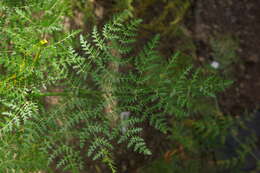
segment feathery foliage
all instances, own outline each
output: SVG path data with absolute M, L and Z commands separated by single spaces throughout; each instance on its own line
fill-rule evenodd
M 185 150 L 195 153 L 204 147 L 211 147 L 228 129 L 231 123 L 226 117 L 209 114 L 197 109 L 198 100 L 215 99 L 217 93 L 223 90 L 231 83 L 216 76 L 208 75 L 202 70 L 182 61 L 185 55 L 181 53 L 176 53 L 167 60 L 162 58 L 156 49 L 159 43 L 159 36 L 157 35 L 148 42 L 141 50 L 135 49 L 137 30 L 141 20 L 130 18 L 131 14 L 127 11 L 113 17 L 101 30 L 95 27 L 89 37 L 80 36 L 80 42 L 83 53 L 78 53 L 68 45 L 70 39 L 75 33 L 62 34 L 55 38 L 56 31 L 62 31 L 61 18 L 64 11 L 63 0 L 49 0 L 39 3 L 16 2 L 16 8 L 10 8 L 11 4 L 7 2 L 1 2 L 0 36 L 4 39 L 1 44 L 0 65 L 1 76 L 0 91 L 1 98 L 0 143 L 0 168 L 1 172 L 20 171 L 28 172 L 39 170 L 51 170 L 46 168 L 52 166 L 75 173 L 79 172 L 98 160 L 105 164 L 113 172 L 117 171 L 115 158 L 118 146 L 145 155 L 153 154 L 144 136 L 146 125 L 150 125 L 164 134 L 171 134 L 174 141 L 184 146 Z M 56 97 L 58 101 L 55 105 L 46 106 L 46 99 Z M 54 87 L 60 88 L 57 92 L 50 89 Z M 93 160 L 86 164 L 86 157 Z

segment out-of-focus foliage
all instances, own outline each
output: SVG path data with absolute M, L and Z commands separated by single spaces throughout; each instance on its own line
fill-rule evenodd
M 238 63 L 237 53 L 239 45 L 238 44 L 238 40 L 234 38 L 229 35 L 222 35 L 218 34 L 213 38 L 210 39 L 210 43 L 212 50 L 212 57 L 215 61 L 219 62 L 219 69 L 223 71 L 227 76 L 230 76 L 232 73 L 232 65 Z
M 138 4 L 136 6 L 135 12 L 137 16 L 141 16 L 147 20 L 143 26 L 146 29 L 153 30 L 153 31 L 167 34 L 171 34 L 178 28 L 180 24 L 183 20 L 186 15 L 188 10 L 190 7 L 190 1 L 188 0 L 172 0 L 174 1 L 168 0 L 161 1 L 159 0 L 142 0 L 134 3 Z M 153 11 L 154 12 L 152 16 L 151 15 L 151 11 Z M 145 16 L 148 15 L 150 16 Z

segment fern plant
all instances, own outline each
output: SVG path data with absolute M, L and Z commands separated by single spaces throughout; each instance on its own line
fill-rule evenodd
M 79 141 L 79 148 L 87 151 L 83 157 L 90 157 L 94 160 L 99 159 L 104 162 L 106 162 L 113 172 L 115 173 L 113 157 L 114 146 L 117 144 L 125 144 L 127 148 L 131 148 L 135 151 L 149 156 L 151 153 L 142 135 L 144 129 L 142 127 L 145 122 L 149 122 L 149 124 L 163 133 L 170 133 L 169 128 L 170 120 L 179 121 L 192 120 L 196 121 L 196 113 L 194 110 L 196 99 L 200 99 L 204 97 L 215 97 L 216 93 L 223 90 L 230 82 L 221 79 L 215 76 L 206 77 L 201 69 L 196 70 L 189 64 L 182 64 L 179 60 L 182 55 L 177 53 L 169 60 L 163 60 L 158 51 L 155 50 L 158 45 L 159 36 L 155 36 L 137 55 L 132 49 L 132 46 L 135 41 L 136 31 L 141 20 L 129 20 L 128 13 L 126 12 L 116 16 L 108 23 L 103 28 L 101 32 L 94 28 L 90 38 L 86 40 L 82 35 L 80 41 L 85 55 L 80 55 L 71 49 L 70 54 L 71 59 L 70 64 L 74 70 L 66 86 L 70 90 L 69 101 L 62 103 L 67 107 L 58 107 L 53 115 L 58 119 L 62 121 L 62 127 L 54 127 L 58 130 L 53 130 L 61 135 L 67 132 L 66 136 L 60 137 L 60 144 L 63 141 Z M 122 118 L 122 112 L 127 112 L 130 114 L 127 119 Z M 54 143 L 55 150 L 61 150 L 61 146 Z M 57 164 L 64 163 L 66 165 L 65 159 L 60 159 Z M 75 147 L 73 142 L 72 145 L 68 143 L 71 147 Z M 53 158 L 58 157 L 55 152 Z M 198 127 L 203 126 L 198 123 Z M 79 160 L 83 158 L 78 157 Z
M 153 151 L 149 150 L 149 141 L 145 140 L 143 134 L 147 133 L 143 127 L 146 123 L 165 134 L 171 134 L 171 121 L 178 125 L 173 132 L 175 140 L 189 148 L 189 142 L 185 141 L 185 134 L 191 135 L 192 130 L 185 130 L 184 124 L 198 130 L 197 134 L 204 133 L 204 138 L 200 140 L 217 137 L 220 131 L 226 127 L 212 129 L 205 118 L 197 110 L 197 100 L 215 98 L 217 93 L 225 89 L 231 83 L 216 76 L 208 76 L 204 74 L 203 70 L 195 68 L 190 64 L 179 60 L 186 57 L 181 53 L 177 53 L 168 59 L 163 59 L 156 49 L 159 43 L 159 35 L 150 40 L 143 49 L 134 49 L 134 45 L 138 27 L 142 20 L 136 19 L 131 19 L 128 10 L 116 16 L 100 30 L 96 27 L 87 39 L 80 35 L 80 41 L 82 48 L 82 53 L 77 53 L 72 47 L 68 48 L 66 42 L 73 34 L 64 35 L 60 40 L 51 42 L 48 38 L 57 31 L 61 30 L 59 21 L 62 13 L 55 13 L 54 6 L 62 9 L 62 1 L 54 0 L 48 0 L 31 6 L 21 6 L 11 9 L 3 3 L 0 14 L 5 16 L 5 20 L 1 20 L 2 35 L 5 39 L 1 54 L 1 91 L 0 170 L 4 172 L 27 172 L 39 170 L 52 171 L 48 167 L 55 165 L 56 169 L 62 169 L 76 173 L 89 168 L 97 159 L 105 164 L 113 172 L 117 172 L 116 161 L 117 147 L 131 150 L 144 155 L 151 155 Z M 58 104 L 45 108 L 43 98 L 55 96 L 59 98 Z M 212 116 L 209 123 L 216 124 L 221 124 L 221 120 Z M 20 31 L 15 24 L 18 18 L 22 20 L 17 25 L 27 27 Z M 60 91 L 54 92 L 47 89 L 53 87 L 59 87 Z M 6 28 L 6 23 L 11 22 L 14 26 Z M 93 161 L 85 162 L 90 157 Z M 29 37 L 32 33 L 36 37 Z M 37 23 L 41 18 L 42 22 Z M 203 119 L 203 122 L 197 121 Z

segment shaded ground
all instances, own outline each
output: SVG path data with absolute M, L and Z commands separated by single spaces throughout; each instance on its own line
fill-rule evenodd
M 228 112 L 234 115 L 240 115 L 246 110 L 251 112 L 258 108 L 260 104 L 260 51 L 259 47 L 260 43 L 260 10 L 259 12 L 260 1 L 236 0 L 195 0 L 193 3 L 193 14 L 190 18 L 192 25 L 189 24 L 194 36 L 195 40 L 199 43 L 197 48 L 200 49 L 200 56 L 205 59 L 211 58 L 211 49 L 209 41 L 210 37 L 217 33 L 230 35 L 238 39 L 239 48 L 236 50 L 237 56 L 237 60 L 231 65 L 232 71 L 232 77 L 235 81 L 234 85 L 225 92 L 222 97 L 220 103 L 227 113 Z

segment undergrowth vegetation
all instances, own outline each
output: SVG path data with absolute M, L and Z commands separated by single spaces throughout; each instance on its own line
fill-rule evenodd
M 157 48 L 159 44 L 160 36 L 156 35 L 141 48 L 136 46 L 138 30 L 142 20 L 132 18 L 133 14 L 128 10 L 116 15 L 101 28 L 95 27 L 91 33 L 79 36 L 80 48 L 73 48 L 72 39 L 75 39 L 79 31 L 68 32 L 63 28 L 64 16 L 68 7 L 67 0 L 46 0 L 44 1 L 0 1 L 0 74 L 0 168 L 0 172 L 23 172 L 44 171 L 49 172 L 62 171 L 69 171 L 75 173 L 88 170 L 95 171 L 94 165 L 106 165 L 103 171 L 118 172 L 123 172 L 118 157 L 128 153 L 135 152 L 148 158 L 156 152 L 147 137 L 151 132 L 151 126 L 154 132 L 158 131 L 167 138 L 168 150 L 164 155 L 164 164 L 171 162 L 174 166 L 170 169 L 179 172 L 205 171 L 219 166 L 218 162 L 227 162 L 228 167 L 235 166 L 248 151 L 241 150 L 240 155 L 232 160 L 216 160 L 213 153 L 225 144 L 226 137 L 236 122 L 230 117 L 222 114 L 217 105 L 217 94 L 229 86 L 232 82 L 201 68 L 194 66 L 185 53 L 177 52 L 167 59 L 162 57 Z M 131 0 L 117 6 L 126 6 L 130 8 Z M 172 23 L 177 23 L 178 18 Z

